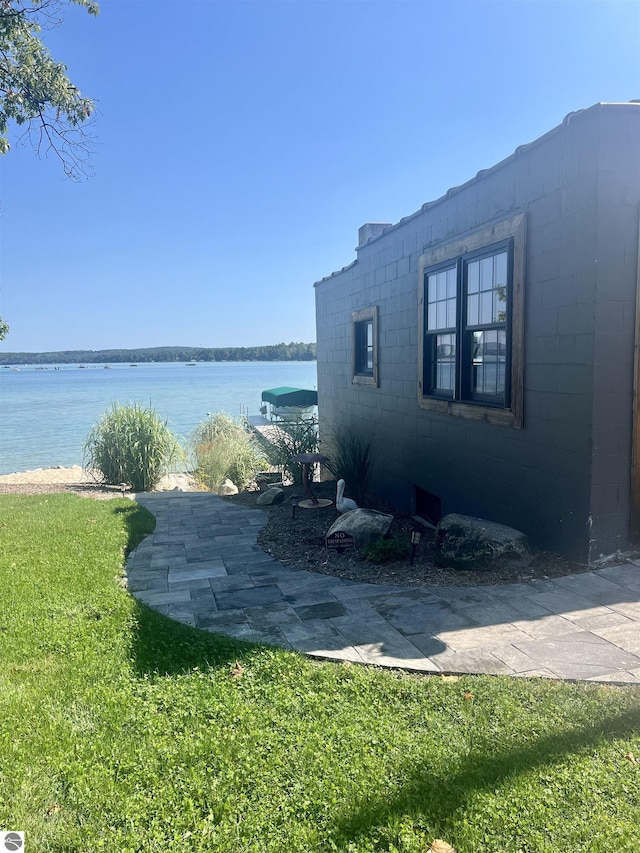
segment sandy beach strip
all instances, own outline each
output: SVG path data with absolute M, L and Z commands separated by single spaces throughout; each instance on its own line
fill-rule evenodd
M 96 480 L 79 465 L 68 467 L 59 466 L 51 468 L 41 468 L 8 474 L 0 475 L 0 484 L 25 484 L 29 483 L 36 484 L 82 484 L 87 483 L 96 484 Z
M 41 468 L 8 474 L 0 475 L 0 494 L 5 493 L 36 494 L 60 491 L 72 491 L 89 496 L 101 498 L 119 497 L 122 493 L 118 486 L 110 486 L 99 483 L 95 477 L 79 465 L 67 467 L 62 466 L 47 468 Z M 155 491 L 195 491 L 200 489 L 192 476 L 186 473 L 172 473 L 163 477 Z

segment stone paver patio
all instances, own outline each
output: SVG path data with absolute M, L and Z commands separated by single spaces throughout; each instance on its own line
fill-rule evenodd
M 138 495 L 136 500 L 156 516 L 156 530 L 128 557 L 127 566 L 128 587 L 139 600 L 182 623 L 248 640 L 278 645 L 315 656 L 434 673 L 484 673 L 640 684 L 640 566 L 631 563 L 551 580 L 486 587 L 399 587 L 358 583 L 282 565 L 256 545 L 256 535 L 267 519 L 263 511 L 237 507 L 211 494 L 192 492 L 164 492 Z

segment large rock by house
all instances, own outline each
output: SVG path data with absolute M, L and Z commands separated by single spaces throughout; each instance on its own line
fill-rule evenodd
M 361 547 L 373 540 L 386 534 L 393 520 L 393 516 L 388 514 L 368 509 L 357 509 L 345 513 L 336 520 L 327 533 L 327 537 L 339 531 L 353 535 L 356 547 Z
M 490 570 L 510 559 L 521 560 L 530 555 L 526 536 L 521 532 L 513 528 L 483 519 L 459 514 L 449 514 L 440 521 L 436 529 L 435 552 L 435 561 L 439 566 L 465 570 Z
M 284 490 L 277 487 L 271 487 L 257 496 L 256 501 L 256 505 L 263 506 L 273 505 L 281 503 L 284 501 Z

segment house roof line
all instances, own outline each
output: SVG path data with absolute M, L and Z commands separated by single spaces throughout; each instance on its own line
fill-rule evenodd
M 561 123 L 531 142 L 518 146 L 512 154 L 492 166 L 478 171 L 474 177 L 459 185 L 449 188 L 445 193 L 434 200 L 426 202 L 415 212 L 402 218 L 398 222 L 385 227 L 381 233 L 374 236 L 361 246 L 356 247 L 356 252 L 370 245 L 382 237 L 438 205 L 509 164 L 530 150 L 561 131 L 572 122 L 579 118 L 583 118 L 594 111 L 607 108 L 633 107 L 640 108 L 640 100 L 634 100 L 627 102 L 598 102 L 589 107 L 570 112 L 564 118 Z M 337 271 L 331 273 L 314 283 L 314 287 L 344 272 L 354 266 L 357 262 L 357 258 L 353 262 Z

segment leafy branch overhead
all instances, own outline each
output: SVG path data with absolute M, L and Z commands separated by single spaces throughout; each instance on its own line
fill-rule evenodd
M 67 75 L 67 67 L 53 58 L 42 40 L 41 33 L 61 24 L 61 8 L 71 2 L 83 7 L 92 15 L 98 14 L 98 3 L 86 0 L 0 0 L 0 153 L 5 154 L 10 150 L 9 131 L 13 123 L 22 131 L 18 141 L 30 142 L 38 155 L 53 153 L 60 160 L 66 175 L 77 180 L 88 171 L 91 138 L 86 129 L 86 124 L 94 112 L 94 101 L 82 96 Z

